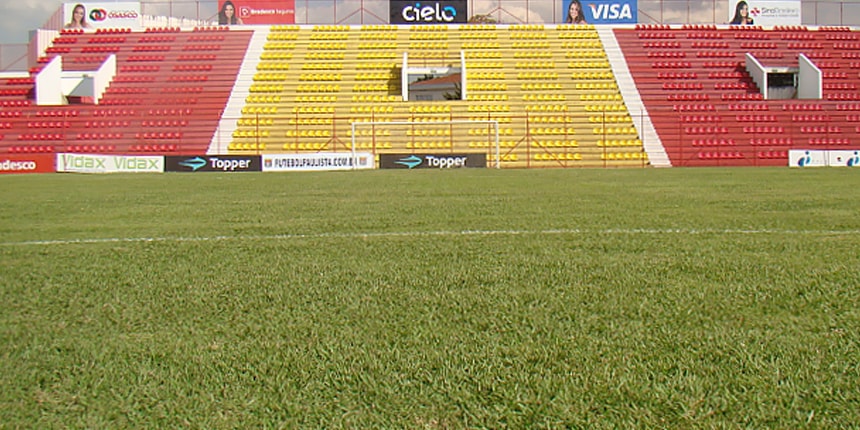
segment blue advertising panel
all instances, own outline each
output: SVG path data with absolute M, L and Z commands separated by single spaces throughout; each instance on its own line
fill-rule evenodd
M 637 0 L 562 0 L 562 23 L 575 24 L 632 24 L 637 23 Z

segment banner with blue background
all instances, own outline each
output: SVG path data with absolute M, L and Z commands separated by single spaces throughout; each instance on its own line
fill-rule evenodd
M 561 23 L 580 24 L 634 24 L 638 22 L 637 0 L 562 0 L 562 16 Z

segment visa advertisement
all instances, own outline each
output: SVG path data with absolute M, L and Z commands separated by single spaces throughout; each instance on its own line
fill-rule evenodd
M 788 25 L 801 25 L 801 0 L 781 0 L 777 1 L 765 0 L 741 0 L 737 1 L 730 1 L 729 6 L 728 25 L 752 25 L 765 26 Z
M 414 24 L 465 24 L 468 20 L 468 6 L 466 0 L 432 1 L 422 1 L 424 0 L 412 1 L 390 0 L 390 24 L 403 24 L 407 25 Z
M 562 23 L 569 24 L 633 24 L 637 23 L 637 0 L 562 0 Z
M 217 19 L 219 25 L 254 25 L 261 24 L 265 25 L 280 24 L 291 24 L 295 23 L 295 0 L 219 0 L 218 5 L 219 10 Z
M 132 30 L 141 30 L 142 24 L 140 2 L 86 2 L 84 3 L 63 3 L 64 29 L 91 31 L 102 28 L 128 28 Z

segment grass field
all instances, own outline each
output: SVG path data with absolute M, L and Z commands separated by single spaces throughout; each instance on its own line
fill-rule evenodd
M 485 428 L 730 428 L 857 428 L 860 418 L 860 182 L 856 169 L 758 169 L 377 171 L 293 174 L 42 175 L 0 177 L 0 428 Z

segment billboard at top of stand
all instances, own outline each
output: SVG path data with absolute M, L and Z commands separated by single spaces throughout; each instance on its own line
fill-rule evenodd
M 638 19 L 637 0 L 562 0 L 562 18 L 561 23 L 570 24 L 630 24 L 637 23 Z
M 410 25 L 427 24 L 465 24 L 468 20 L 468 5 L 466 0 L 439 0 L 433 1 L 413 0 L 409 1 L 397 0 L 390 0 L 390 24 Z
M 82 2 L 78 3 L 63 3 L 63 28 L 68 29 L 90 31 L 107 28 L 128 28 L 134 30 L 140 30 L 142 26 L 142 16 L 139 2 Z
M 218 25 L 256 25 L 295 24 L 295 0 L 218 0 Z
M 789 25 L 801 25 L 801 0 L 738 0 L 740 1 L 729 1 L 728 25 L 753 25 L 766 26 Z

